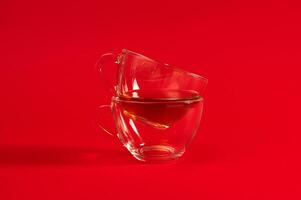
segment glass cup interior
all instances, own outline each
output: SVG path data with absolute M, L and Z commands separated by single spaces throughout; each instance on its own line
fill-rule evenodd
M 139 160 L 146 161 L 159 161 L 176 159 L 184 153 L 187 145 L 188 145 L 195 135 L 200 122 L 203 108 L 203 99 L 199 97 L 192 99 L 170 100 L 146 101 L 139 101 L 126 99 L 122 99 L 118 97 L 112 97 L 112 110 L 119 138 L 124 145 L 130 152 L 133 156 Z
M 179 93 L 185 93 L 185 91 L 190 91 L 198 93 L 199 96 L 203 96 L 204 91 L 207 84 L 207 79 L 199 75 L 182 70 L 154 60 L 147 57 L 131 51 L 123 49 L 122 53 L 118 56 L 117 62 L 119 67 L 118 68 L 116 92 L 116 96 L 127 98 L 148 98 L 153 94 L 156 98 L 160 98 L 160 94 L 165 99 L 167 94 L 169 98 L 178 98 Z M 171 95 L 175 95 L 175 97 L 171 97 Z

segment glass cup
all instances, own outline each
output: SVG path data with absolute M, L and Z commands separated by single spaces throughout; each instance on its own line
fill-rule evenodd
M 131 51 L 124 49 L 117 55 L 111 53 L 105 54 L 101 57 L 97 65 L 100 71 L 103 71 L 104 64 L 111 60 L 117 65 L 117 78 L 116 83 L 113 83 L 114 93 L 111 100 L 111 104 L 100 106 L 102 108 L 107 107 L 111 109 L 114 119 L 117 131 L 117 136 L 121 142 L 135 158 L 141 161 L 163 161 L 176 159 L 183 155 L 186 148 L 195 135 L 199 126 L 203 109 L 203 105 L 204 101 L 203 96 L 204 90 L 207 84 L 207 79 L 199 75 L 182 70 L 154 60 L 147 57 Z M 103 130 L 111 134 L 101 124 L 100 126 Z

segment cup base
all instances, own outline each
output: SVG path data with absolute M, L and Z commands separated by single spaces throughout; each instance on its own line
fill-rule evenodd
M 149 146 L 144 146 L 138 149 L 132 150 L 134 149 L 130 150 L 131 154 L 138 160 L 140 161 L 151 162 L 161 162 L 175 160 L 182 156 L 185 150 L 177 151 L 172 146 L 164 145 L 151 145 Z

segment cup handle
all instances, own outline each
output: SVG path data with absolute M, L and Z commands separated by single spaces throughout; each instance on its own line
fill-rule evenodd
M 109 131 L 100 123 L 98 123 L 98 125 L 103 131 L 112 136 L 118 135 L 115 133 L 116 134 L 109 132 L 111 131 Z M 98 107 L 100 108 L 98 109 L 102 109 L 107 108 L 111 109 L 111 105 L 102 105 Z
M 114 61 L 112 62 L 116 64 L 117 66 L 118 64 L 118 58 L 116 54 L 112 53 L 106 53 L 102 55 L 99 59 L 96 64 L 97 69 L 103 76 L 104 80 L 104 84 L 106 84 L 108 88 L 112 88 L 112 86 L 115 87 L 113 83 L 112 83 L 113 82 L 107 79 L 109 78 L 106 78 L 105 73 L 104 75 L 103 69 L 106 63 L 110 62 L 108 61 Z M 111 83 L 110 85 L 107 84 Z

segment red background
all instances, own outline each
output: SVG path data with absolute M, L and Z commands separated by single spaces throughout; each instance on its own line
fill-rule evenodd
M 300 123 L 301 11 L 299 3 L 288 1 L 183 1 L 94 1 L 90 0 L 80 1 L 32 1 L 3 0 L 0 4 L 0 199 L 182 199 L 301 199 L 300 144 Z M 134 160 L 117 140 L 107 135 L 97 127 L 98 112 L 97 106 L 109 102 L 108 94 L 94 65 L 101 54 L 111 50 L 117 51 L 122 48 L 127 48 L 205 76 L 209 79 L 205 102 L 205 110 L 199 133 L 182 159 L 172 164 L 145 164 Z

